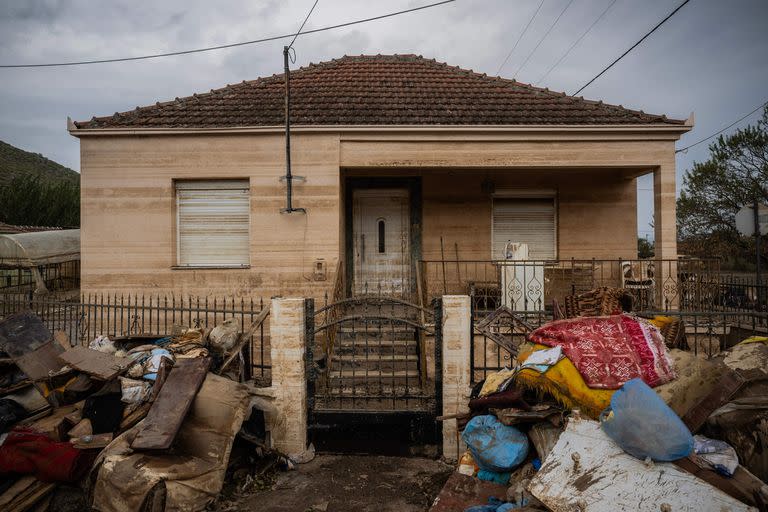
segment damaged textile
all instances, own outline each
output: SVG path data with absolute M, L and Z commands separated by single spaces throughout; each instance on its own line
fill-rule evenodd
M 716 471 L 727 476 L 732 476 L 740 464 L 735 449 L 723 441 L 708 438 L 697 434 L 694 438 L 694 451 L 702 459 L 709 463 Z
M 614 390 L 604 389 L 596 389 L 588 387 L 578 370 L 568 358 L 562 358 L 544 374 L 532 369 L 524 369 L 518 372 L 515 377 L 515 384 L 521 387 L 549 394 L 565 407 L 571 409 L 579 409 L 585 414 L 592 418 L 596 419 L 599 415 L 610 403 Z M 518 358 L 522 365 L 532 353 L 549 349 L 543 345 L 534 345 L 529 348 L 522 349 Z
M 567 358 L 573 362 L 589 387 L 603 389 L 617 389 L 632 378 L 642 378 L 651 388 L 674 379 L 676 375 L 659 330 L 648 322 L 629 315 L 621 315 L 590 317 L 553 321 L 535 330 L 528 337 L 533 342 L 551 347 L 561 345 Z
M 90 460 L 79 450 L 73 447 L 70 443 L 54 441 L 44 434 L 23 428 L 16 428 L 8 433 L 5 440 L 0 448 L 0 475 L 15 474 L 24 474 L 33 475 L 38 479 L 44 482 L 74 482 L 88 469 Z
M 209 373 L 201 387 L 183 424 L 176 436 L 174 453 L 158 453 L 134 452 L 129 446 L 141 428 L 141 423 L 120 436 L 102 452 L 95 464 L 97 473 L 92 508 L 100 512 L 130 512 L 141 509 L 146 497 L 160 487 L 165 489 L 164 511 L 203 511 L 221 490 L 234 438 L 242 423 L 250 402 L 249 394 L 246 387 L 223 377 Z

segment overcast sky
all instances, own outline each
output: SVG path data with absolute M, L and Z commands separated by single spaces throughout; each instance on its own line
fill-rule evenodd
M 713 133 L 768 100 L 768 0 L 693 0 L 628 56 L 580 94 L 586 97 L 683 119 L 695 111 L 696 127 L 677 144 L 680 148 Z M 314 0 L 20 0 L 0 0 L 0 64 L 31 63 L 131 56 L 237 42 L 295 31 Z M 220 51 L 150 60 L 63 68 L 0 69 L 0 140 L 43 155 L 79 171 L 79 141 L 66 133 L 66 116 L 79 121 L 206 90 L 282 71 L 282 40 Z M 570 0 L 546 0 L 502 71 L 496 73 L 541 0 L 459 0 L 450 4 L 366 24 L 300 37 L 295 46 L 298 66 L 335 58 L 346 54 L 413 53 L 477 71 L 535 83 L 613 0 L 573 0 L 557 24 L 532 55 L 532 51 Z M 572 94 L 675 8 L 681 0 L 619 0 L 562 63 L 539 85 Z M 315 28 L 426 4 L 435 0 L 390 0 L 386 2 L 351 0 L 321 0 L 306 27 Z M 639 229 L 642 237 L 649 231 L 652 180 L 639 180 Z M 677 156 L 678 176 L 707 154 L 706 143 Z

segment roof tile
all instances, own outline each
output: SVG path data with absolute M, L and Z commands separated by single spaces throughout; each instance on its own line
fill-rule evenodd
M 594 125 L 685 124 L 681 121 L 572 96 L 497 77 L 491 77 L 414 55 L 377 55 L 369 56 L 345 57 L 301 68 L 291 73 L 291 122 L 296 125 Z M 75 123 L 78 128 L 214 128 L 256 126 L 275 126 L 284 124 L 284 75 L 273 75 L 251 81 L 245 81 L 216 90 L 115 114 Z

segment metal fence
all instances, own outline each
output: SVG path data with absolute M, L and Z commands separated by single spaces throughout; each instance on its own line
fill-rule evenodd
M 684 334 L 676 348 L 687 350 L 700 357 L 708 358 L 713 357 L 751 336 L 768 336 L 768 313 L 761 312 L 717 311 L 648 311 L 635 312 L 641 317 L 650 318 L 657 316 L 670 316 L 681 321 L 684 328 Z M 482 381 L 490 374 L 506 367 L 512 367 L 515 363 L 513 356 L 476 328 L 477 323 L 486 315 L 485 311 L 472 311 L 472 342 L 470 355 L 473 383 Z M 534 329 L 554 319 L 550 311 L 528 311 L 514 313 Z
M 6 259 L 0 258 L 0 293 L 18 293 L 34 289 L 42 283 L 50 292 L 69 290 L 77 290 L 80 285 L 80 260 L 73 260 L 30 267 L 21 260 L 17 259 Z
M 263 299 L 256 298 L 142 295 L 132 294 L 83 294 L 71 300 L 62 299 L 55 296 L 37 296 L 31 293 L 0 293 L 0 318 L 19 311 L 30 310 L 39 316 L 50 331 L 64 331 L 72 343 L 85 345 L 99 335 L 106 335 L 110 337 L 144 335 L 170 336 L 176 326 L 202 328 L 212 328 L 227 319 L 235 318 L 243 331 L 249 327 L 265 306 Z M 268 385 L 271 381 L 271 367 L 268 329 L 264 321 L 252 336 L 247 348 L 246 361 L 252 376 L 259 385 Z
M 436 260 L 420 262 L 422 301 L 427 304 L 434 297 L 447 294 L 465 294 L 473 297 L 473 305 L 478 312 L 494 310 L 503 304 L 520 311 L 538 311 L 551 310 L 553 300 L 563 304 L 565 296 L 582 293 L 600 287 L 624 288 L 633 298 L 633 309 L 638 310 L 690 311 L 760 311 L 757 297 L 768 297 L 768 279 L 758 284 L 754 278 L 737 277 L 721 273 L 719 259 L 634 260 L 615 259 L 609 260 L 570 260 L 497 261 L 485 260 Z

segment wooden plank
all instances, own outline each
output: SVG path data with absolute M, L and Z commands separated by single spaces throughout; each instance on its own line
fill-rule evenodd
M 104 433 L 100 434 L 81 436 L 70 440 L 74 447 L 80 449 L 100 449 L 105 447 L 111 443 L 114 437 L 112 433 Z
M 698 463 L 696 454 L 673 462 L 676 466 L 716 487 L 727 494 L 749 505 L 757 507 L 761 510 L 768 510 L 768 501 L 763 490 L 765 484 L 758 478 L 747 471 L 742 466 L 738 466 L 732 477 L 726 477 L 716 472 L 706 462 Z
M 728 402 L 742 387 L 747 382 L 754 379 L 765 378 L 765 374 L 759 370 L 743 371 L 735 371 L 729 369 L 722 377 L 715 388 L 706 396 L 686 413 L 682 420 L 692 433 L 696 433 L 703 425 L 711 414 L 717 409 Z
M 53 337 L 38 316 L 31 312 L 23 312 L 7 316 L 0 324 L 0 348 L 10 356 L 21 370 L 33 381 L 42 380 L 61 369 L 62 365 L 56 356 L 64 351 L 61 346 L 53 342 Z
M 269 314 L 271 305 L 272 304 L 268 302 L 256 318 L 252 323 L 248 330 L 240 334 L 239 340 L 229 356 L 222 365 L 218 372 L 219 375 L 224 372 L 227 368 L 237 356 L 256 330 L 265 320 Z
M 610 512 L 623 511 L 656 512 L 660 510 L 671 510 L 677 512 L 727 511 L 734 512 L 756 510 L 670 463 L 657 462 L 648 464 L 627 454 L 602 431 L 598 422 L 571 418 L 563 432 L 541 468 L 532 479 L 528 488 L 532 494 L 554 512 L 570 512 L 574 510 L 586 510 L 590 512 Z
M 100 380 L 111 380 L 124 371 L 134 361 L 129 358 L 120 358 L 110 354 L 87 348 L 88 347 L 77 346 L 59 355 L 59 359 L 66 364 L 75 369 L 88 374 Z
M 142 428 L 130 446 L 137 450 L 164 450 L 170 447 L 190 408 L 192 403 L 204 380 L 211 362 L 210 358 L 197 358 L 193 359 L 179 359 L 175 364 L 147 415 Z

